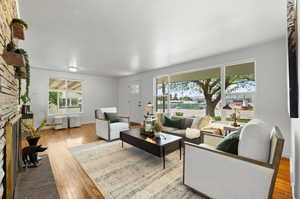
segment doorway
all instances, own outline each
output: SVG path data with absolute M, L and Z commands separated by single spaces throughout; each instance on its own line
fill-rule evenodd
M 141 81 L 139 80 L 135 80 L 130 83 L 128 87 L 129 91 L 129 99 L 128 103 L 129 107 L 129 112 L 130 120 L 133 122 L 141 123 L 143 120 L 143 110 L 141 98 Z

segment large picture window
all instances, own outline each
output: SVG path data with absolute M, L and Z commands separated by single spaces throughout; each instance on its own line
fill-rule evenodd
M 232 112 L 237 112 L 240 121 L 246 121 L 252 119 L 254 114 L 255 94 L 256 86 L 255 81 L 254 62 L 235 65 L 232 65 L 210 69 L 172 75 L 161 77 L 156 79 L 156 108 L 158 112 L 168 112 L 172 115 L 191 117 L 203 116 L 208 115 L 212 117 L 216 120 L 221 120 L 221 118 L 228 120 L 230 120 Z
M 58 79 L 54 78 L 50 78 L 49 80 L 48 109 L 48 114 L 60 114 L 77 113 L 81 113 L 82 111 L 82 88 L 81 81 L 69 80 Z

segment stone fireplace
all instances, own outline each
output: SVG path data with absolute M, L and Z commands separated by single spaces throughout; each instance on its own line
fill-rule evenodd
M 18 173 L 22 167 L 21 159 L 22 161 L 21 152 L 21 130 L 20 121 L 21 115 L 16 115 L 5 124 L 4 129 L 4 134 L 2 138 L 4 137 L 6 142 L 5 141 L 5 146 L 1 152 L 4 156 L 4 160 L 2 168 L 5 173 L 3 181 L 3 187 L 5 191 L 2 195 L 6 198 L 13 198 L 16 184 L 16 181 Z

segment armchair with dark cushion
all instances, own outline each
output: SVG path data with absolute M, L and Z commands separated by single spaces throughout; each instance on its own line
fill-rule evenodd
M 199 145 L 185 142 L 184 151 L 184 172 L 183 183 L 189 187 L 203 194 L 216 199 L 230 198 L 231 199 L 271 199 L 274 189 L 275 182 L 281 158 L 284 142 L 282 135 L 278 127 L 266 127 L 265 123 L 259 120 L 253 120 L 244 126 L 239 137 L 238 150 L 237 155 L 218 150 L 213 146 L 202 144 Z
M 113 113 L 117 113 L 117 108 L 115 107 L 109 107 L 107 108 L 102 108 L 95 110 L 96 128 L 96 135 L 99 137 L 108 141 L 116 140 L 120 138 L 120 132 L 123 131 L 129 130 L 129 117 L 121 116 L 118 115 L 118 117 L 114 116 L 117 114 L 110 114 Z M 111 115 L 115 118 L 113 122 L 108 119 L 110 118 L 105 118 L 105 112 L 106 113 L 111 113 L 106 115 Z

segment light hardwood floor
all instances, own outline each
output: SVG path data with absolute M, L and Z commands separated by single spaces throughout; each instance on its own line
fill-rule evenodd
M 70 147 L 93 142 L 101 140 L 95 135 L 95 124 L 88 124 L 81 127 L 63 130 L 49 130 L 41 132 L 41 137 L 40 144 L 48 146 L 48 153 L 51 165 L 61 199 L 91 199 L 95 198 L 100 199 L 104 198 L 92 181 L 86 174 L 77 161 L 73 158 L 68 149 Z M 275 191 L 273 195 L 273 199 L 291 199 L 291 195 L 289 165 L 289 159 L 282 159 L 275 187 Z M 22 145 L 26 145 L 25 141 Z

